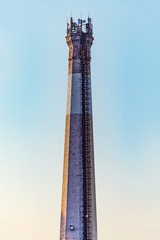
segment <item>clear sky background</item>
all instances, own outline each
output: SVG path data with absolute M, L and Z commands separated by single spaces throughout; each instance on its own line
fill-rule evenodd
M 59 239 L 60 214 L 62 179 L 66 104 L 67 91 L 68 48 L 65 42 L 67 16 L 70 16 L 71 10 L 75 20 L 81 16 L 85 19 L 88 15 L 88 10 L 93 18 L 94 30 L 94 43 L 92 47 L 92 82 L 94 126 L 97 198 L 98 228 L 99 240 L 160 240 L 160 94 L 160 0 L 101 0 L 97 1 L 31 0 L 0 0 L 0 240 L 54 240 Z

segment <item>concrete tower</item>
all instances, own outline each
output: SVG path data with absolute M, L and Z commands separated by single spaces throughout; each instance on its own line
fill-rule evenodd
M 61 217 L 60 236 L 60 240 L 97 240 L 96 204 L 95 185 L 94 156 L 93 141 L 92 107 L 91 90 L 91 74 L 90 64 L 91 56 L 90 51 L 93 40 L 93 36 L 91 20 L 89 17 L 88 22 L 78 19 L 78 23 L 73 22 L 71 17 L 67 25 L 67 32 L 66 41 L 69 48 L 69 53 L 68 84 L 67 101 L 66 120 L 65 139 L 64 162 L 62 196 Z

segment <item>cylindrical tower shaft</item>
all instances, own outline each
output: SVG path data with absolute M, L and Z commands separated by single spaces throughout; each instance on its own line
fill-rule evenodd
M 85 22 L 79 19 L 77 24 L 73 22 L 72 17 L 67 25 L 67 35 L 66 40 L 69 47 L 69 58 L 68 81 L 67 104 L 65 139 L 64 164 L 63 175 L 61 218 L 60 240 L 97 240 L 96 206 L 95 185 L 94 158 L 93 139 L 92 107 L 91 91 L 90 56 L 90 49 L 93 41 L 91 19 L 88 19 L 88 23 L 82 24 Z

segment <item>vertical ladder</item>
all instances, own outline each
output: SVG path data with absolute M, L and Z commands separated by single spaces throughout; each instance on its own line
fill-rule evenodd
M 88 56 L 88 51 L 90 51 L 90 49 L 85 40 L 85 36 L 83 36 L 82 43 L 82 115 L 83 119 L 82 121 L 83 127 L 82 125 L 83 133 L 83 198 L 84 210 L 83 214 L 84 224 L 84 240 L 93 240 L 92 233 L 92 188 L 91 190 L 92 184 L 92 164 L 91 145 L 92 141 L 91 136 L 91 104 L 91 88 L 88 76 L 90 72 L 90 59 Z

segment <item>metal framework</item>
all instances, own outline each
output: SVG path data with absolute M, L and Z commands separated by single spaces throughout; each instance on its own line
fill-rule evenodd
M 92 233 L 92 194 L 91 190 L 92 182 L 92 177 L 91 170 L 92 172 L 91 153 L 91 118 L 89 113 L 91 112 L 91 96 L 90 91 L 91 93 L 91 87 L 89 81 L 88 76 L 90 72 L 90 57 L 88 57 L 88 51 L 90 51 L 87 46 L 86 41 L 86 34 L 83 34 L 82 39 L 82 105 L 83 131 L 83 184 L 83 196 L 84 212 L 83 216 L 84 222 L 84 240 L 93 240 Z

